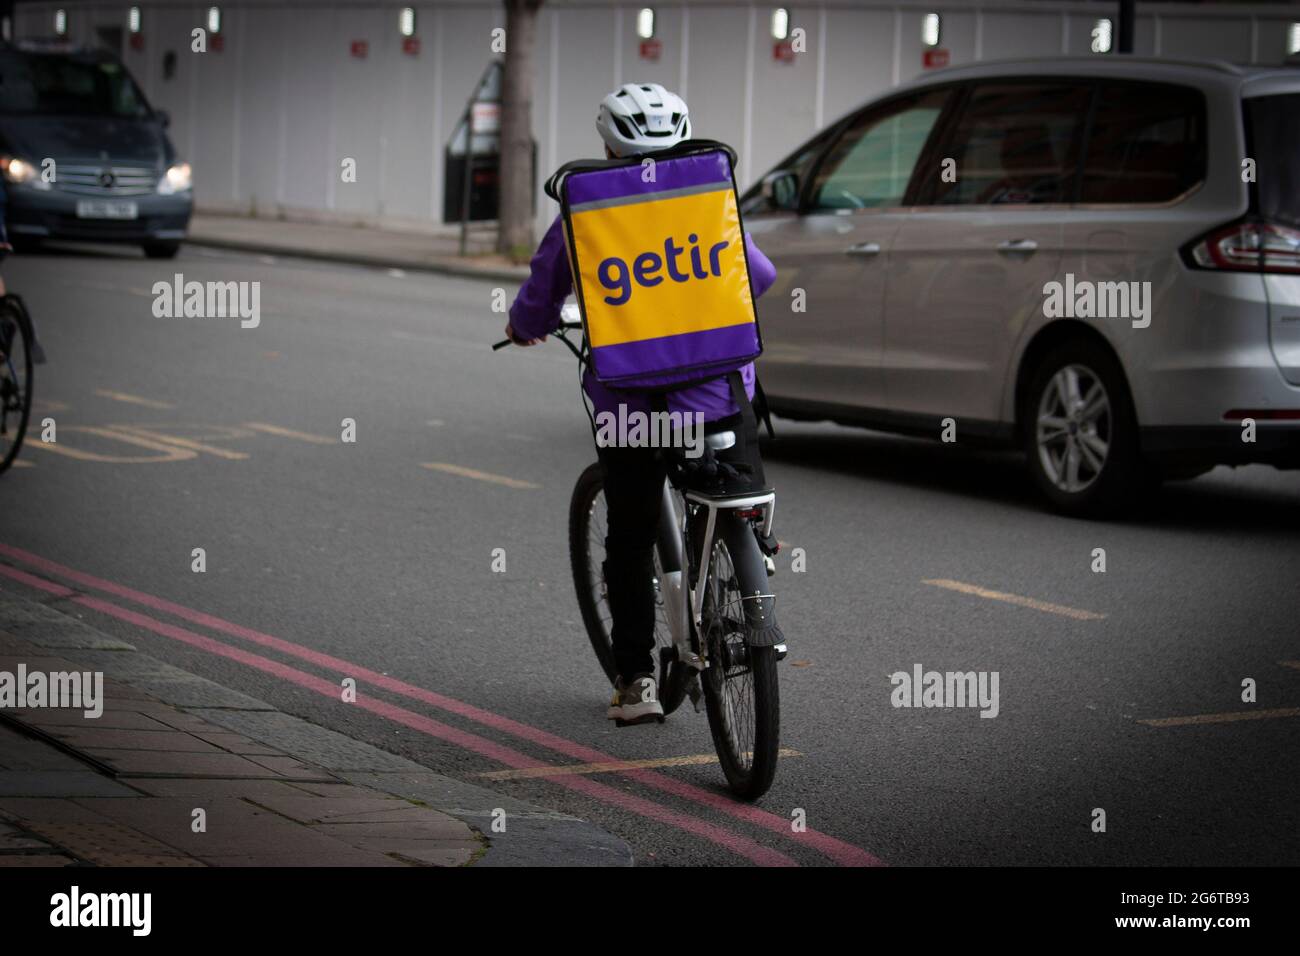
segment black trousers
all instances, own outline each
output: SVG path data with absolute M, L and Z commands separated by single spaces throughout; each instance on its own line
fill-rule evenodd
M 598 455 L 604 471 L 604 491 L 607 507 L 606 557 L 604 571 L 609 607 L 612 618 L 611 637 L 618 670 L 626 684 L 639 674 L 654 674 L 656 670 L 654 655 L 655 598 L 653 556 L 667 467 L 659 449 L 646 447 L 597 447 Z
M 607 598 L 612 618 L 611 636 L 616 664 L 625 684 L 638 675 L 656 673 L 655 644 L 656 603 L 653 557 L 662 505 L 662 491 L 668 468 L 664 455 L 679 453 L 650 447 L 596 447 L 604 472 L 604 491 L 607 507 L 606 559 L 604 565 Z M 717 454 L 718 460 L 749 463 L 758 484 L 762 484 L 762 468 L 757 446 L 746 447 L 740 415 L 706 423 L 706 434 L 729 429 L 736 432 L 737 446 Z

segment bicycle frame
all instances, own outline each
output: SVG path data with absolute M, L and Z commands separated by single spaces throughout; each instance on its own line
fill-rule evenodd
M 739 496 L 715 497 L 692 491 L 684 493 L 684 500 L 705 509 L 704 532 L 699 563 L 694 583 L 686 580 L 689 564 L 685 559 L 685 515 L 678 515 L 671 483 L 666 480 L 663 488 L 658 543 L 661 573 L 660 586 L 678 660 L 702 672 L 708 665 L 706 648 L 701 641 L 702 656 L 693 651 L 691 637 L 702 626 L 705 589 L 712 559 L 719 512 L 762 508 L 762 534 L 767 537 L 771 532 L 775 502 L 775 491 Z M 774 595 L 761 591 L 741 597 L 746 601 L 774 599 Z

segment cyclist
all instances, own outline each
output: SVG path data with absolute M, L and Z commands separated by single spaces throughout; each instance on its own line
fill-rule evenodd
M 604 492 L 608 508 L 604 577 L 612 620 L 611 637 L 619 674 L 607 717 L 624 723 L 648 722 L 664 717 L 654 676 L 655 616 L 653 553 L 667 464 L 656 448 L 596 445 L 604 476 Z M 687 103 L 658 84 L 627 84 L 602 100 L 596 122 L 608 158 L 629 158 L 669 148 L 691 137 Z M 559 327 L 562 306 L 574 287 L 559 216 L 548 229 L 531 261 L 530 273 L 511 308 L 504 334 L 517 345 L 536 345 Z M 665 394 L 668 412 L 701 413 L 710 431 L 740 422 L 740 414 L 725 376 Z M 651 400 L 643 393 L 614 390 L 599 383 L 589 371 L 583 374 L 583 387 L 596 415 L 602 412 L 651 413 Z M 746 233 L 745 239 L 753 294 L 762 295 L 775 280 L 775 268 Z M 755 375 L 752 362 L 740 372 L 748 399 L 753 399 Z M 755 461 L 758 449 L 745 450 Z

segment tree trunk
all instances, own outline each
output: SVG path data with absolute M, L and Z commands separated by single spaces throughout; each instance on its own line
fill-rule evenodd
M 500 136 L 501 149 L 498 251 L 520 261 L 526 260 L 532 252 L 533 238 L 532 106 L 533 54 L 538 10 L 544 0 L 504 0 L 506 12 L 506 50 L 504 66 Z

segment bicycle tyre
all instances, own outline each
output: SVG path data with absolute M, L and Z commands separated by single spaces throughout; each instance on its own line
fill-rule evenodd
M 618 672 L 608 631 L 600 614 L 592 584 L 599 577 L 593 568 L 590 541 L 592 513 L 597 498 L 603 487 L 603 474 L 599 463 L 593 463 L 582 472 L 575 485 L 571 498 L 569 518 L 569 543 L 571 564 L 578 603 L 584 626 L 598 662 L 612 686 L 618 678 Z
M 709 725 L 722 770 L 733 793 L 747 801 L 757 800 L 769 790 L 775 777 L 779 753 L 780 703 L 776 649 L 770 646 L 755 647 L 743 643 L 743 611 L 732 616 L 716 611 L 716 596 L 723 587 L 739 596 L 740 592 L 732 563 L 724 542 L 716 539 L 707 582 L 700 640 L 708 641 L 709 665 L 702 678 Z M 728 685 L 746 675 L 744 668 L 733 668 L 723 659 L 719 640 L 744 647 L 752 700 L 752 740 L 748 751 L 743 750 L 746 742 L 737 738 L 734 706 L 729 706 Z M 720 582 L 719 577 L 723 562 L 717 558 L 721 550 L 731 580 Z M 726 605 L 739 611 L 739 604 L 729 601 Z
M 0 475 L 8 470 L 19 453 L 29 422 L 33 396 L 33 355 L 32 348 L 33 336 L 29 317 L 21 308 L 6 299 L 0 301 L 0 323 L 11 320 L 15 326 L 14 335 L 22 340 L 22 354 L 19 360 L 23 367 L 22 385 L 14 385 L 22 391 L 18 398 L 19 405 L 11 410 L 9 406 L 10 398 L 8 394 L 0 395 L 0 402 L 4 403 L 0 411 L 7 429 L 9 415 L 13 410 L 18 412 L 16 428 L 6 444 L 4 455 L 0 462 Z M 18 372 L 11 364 L 12 342 L 9 351 L 4 357 L 4 367 L 0 371 L 0 382 L 9 383 L 11 374 Z

